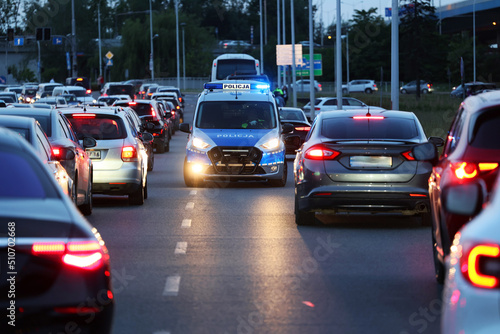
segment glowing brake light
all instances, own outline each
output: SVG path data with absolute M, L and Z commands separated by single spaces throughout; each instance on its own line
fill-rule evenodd
M 83 81 L 83 78 L 78 78 L 75 80 L 79 82 Z
M 310 127 L 308 126 L 306 127 L 295 127 L 295 130 L 298 131 L 309 131 L 310 129 Z
M 497 245 L 483 245 L 475 245 L 470 251 L 467 256 L 463 256 L 461 260 L 461 271 L 466 279 L 468 279 L 474 286 L 484 288 L 495 288 L 499 286 L 498 277 L 492 275 L 499 275 L 499 267 L 500 247 Z
M 70 242 L 66 243 L 62 242 L 40 242 L 32 244 L 32 253 L 37 256 L 60 256 L 63 263 L 67 265 L 84 269 L 91 270 L 100 267 L 104 259 L 108 258 L 103 253 L 101 245 L 96 241 L 79 241 L 77 242 Z
M 87 89 L 86 92 L 86 94 L 90 94 L 93 92 L 89 89 Z
M 497 163 L 479 163 L 478 166 L 480 171 L 482 172 L 489 171 L 493 170 L 497 168 L 499 164 Z
M 353 116 L 352 118 L 356 120 L 380 120 L 386 118 L 383 116 L 370 116 L 364 115 L 366 116 Z
M 127 162 L 137 161 L 137 152 L 134 146 L 124 146 L 123 148 L 122 146 L 122 151 L 121 155 L 122 161 Z
M 458 163 L 452 164 L 452 168 L 454 171 L 455 176 L 459 179 L 463 180 L 464 179 L 471 179 L 477 176 L 478 172 L 477 166 L 473 163 L 461 162 Z
M 156 113 L 153 107 L 151 107 L 151 115 L 154 117 L 156 117 Z
M 58 148 L 54 147 L 53 149 L 52 147 L 52 152 L 53 156 L 58 157 L 60 157 L 61 153 L 61 150 Z
M 335 159 L 339 154 L 340 156 L 340 152 L 327 148 L 321 145 L 314 145 L 305 152 L 305 157 L 306 159 L 315 160 L 331 160 Z
M 76 114 L 72 114 L 73 118 L 95 118 L 96 116 L 96 114 L 90 113 L 78 113 Z
M 176 109 L 180 109 L 180 106 L 176 106 Z
M 131 102 L 129 102 L 130 107 L 131 106 L 133 106 L 137 105 L 137 102 L 133 101 Z

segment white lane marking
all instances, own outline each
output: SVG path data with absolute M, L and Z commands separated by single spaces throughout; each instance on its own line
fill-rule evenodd
M 156 332 L 152 333 L 154 334 L 170 334 L 170 332 L 166 331 L 158 331 Z
M 181 227 L 183 228 L 187 228 L 191 227 L 191 219 L 183 219 Z
M 185 209 L 188 210 L 192 210 L 194 207 L 194 202 L 188 202 L 186 205 Z
M 168 276 L 166 282 L 165 287 L 163 292 L 163 296 L 177 296 L 178 294 L 181 277 L 182 276 L 176 275 L 172 276 Z
M 187 250 L 187 246 L 188 246 L 187 242 L 178 242 L 175 249 L 175 254 L 186 254 Z
M 190 193 L 191 196 L 193 196 L 197 194 L 197 190 L 191 190 Z

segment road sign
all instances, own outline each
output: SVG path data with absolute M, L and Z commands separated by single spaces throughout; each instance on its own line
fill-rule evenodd
M 53 37 L 52 42 L 53 45 L 62 45 L 62 37 Z
M 277 65 L 292 65 L 293 63 L 293 49 L 291 44 L 289 45 L 276 45 L 277 61 Z M 302 45 L 300 44 L 296 44 L 295 47 L 295 63 L 299 65 L 302 61 Z
M 6 80 L 7 80 L 5 76 L 0 76 L 0 84 L 6 84 Z
M 113 60 L 112 59 L 108 59 L 106 62 L 106 66 L 113 66 Z
M 110 52 L 112 51 L 108 51 L 105 56 L 106 56 L 107 59 L 111 60 L 112 57 L 113 59 L 114 54 L 112 53 Z
M 24 44 L 24 38 L 22 37 L 15 37 L 14 40 L 14 46 L 23 46 Z
M 71 70 L 70 56 L 69 52 L 66 52 L 67 69 L 68 71 Z
M 310 74 L 310 59 L 309 54 L 305 54 L 304 56 L 303 54 L 303 64 L 301 67 L 300 65 L 296 67 L 296 75 L 299 76 L 309 76 Z M 320 54 L 315 54 L 313 55 L 314 59 L 314 64 L 313 66 L 314 70 L 314 75 L 317 76 L 322 76 L 322 55 Z

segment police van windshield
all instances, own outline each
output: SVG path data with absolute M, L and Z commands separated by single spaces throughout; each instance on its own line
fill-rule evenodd
M 200 104 L 195 124 L 197 128 L 206 129 L 272 129 L 276 127 L 276 118 L 273 104 L 268 102 L 244 101 L 216 101 L 211 102 L 204 102 Z

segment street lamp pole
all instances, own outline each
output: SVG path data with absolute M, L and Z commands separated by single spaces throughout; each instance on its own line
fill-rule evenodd
M 101 39 L 101 30 L 100 11 L 100 4 L 98 7 L 98 39 L 99 57 L 99 77 L 102 77 L 102 58 Z
M 77 76 L 77 67 L 76 46 L 76 28 L 75 15 L 75 11 L 74 0 L 71 1 L 72 11 L 72 57 L 73 61 L 72 66 L 72 76 L 75 77 Z
M 154 64 L 153 37 L 152 8 L 152 4 L 151 0 L 149 0 L 150 14 L 150 58 L 150 62 L 149 62 L 151 74 L 151 79 L 154 80 Z
M 296 62 L 295 41 L 295 27 L 294 6 L 294 0 L 291 0 L 290 6 L 291 8 L 291 32 L 292 54 L 292 87 L 296 87 Z M 293 107 L 297 108 L 297 93 L 295 89 L 293 91 Z
M 262 75 L 264 72 L 264 66 L 263 47 L 263 11 L 262 0 L 260 0 L 259 4 L 260 6 L 260 71 Z
M 476 34 L 475 29 L 476 31 L 475 14 L 475 5 L 476 1 L 474 0 L 473 3 L 473 81 L 476 82 Z
M 343 109 L 342 86 L 342 59 L 341 36 L 341 1 L 337 0 L 337 11 L 336 9 L 337 14 L 336 19 L 337 17 L 336 28 L 336 75 L 337 107 L 338 111 Z M 311 61 L 311 71 L 313 71 L 313 61 Z M 311 106 L 314 104 L 311 100 Z
M 183 90 L 187 89 L 186 88 L 185 81 L 186 83 L 186 76 L 185 57 L 185 27 L 186 23 L 182 22 L 181 24 L 182 30 L 182 45 L 183 63 Z
M 179 28 L 178 15 L 178 5 L 179 1 L 177 0 L 175 0 L 175 6 L 176 26 L 176 39 L 177 59 L 177 87 L 180 88 L 180 64 L 179 45 L 179 31 L 178 26 Z
M 279 45 L 281 44 L 281 40 L 280 21 L 280 0 L 277 0 L 277 44 Z M 277 66 L 277 79 L 278 87 L 282 88 L 281 81 L 281 76 L 280 69 L 283 67 L 281 66 Z

